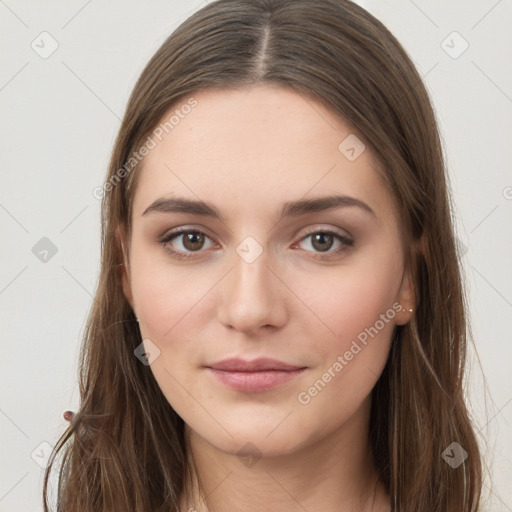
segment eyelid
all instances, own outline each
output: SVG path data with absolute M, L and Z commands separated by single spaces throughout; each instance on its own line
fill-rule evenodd
M 198 233 L 203 235 L 212 241 L 213 245 L 220 245 L 215 241 L 215 237 L 212 237 L 204 228 L 200 227 L 181 226 L 176 228 L 175 228 L 168 231 L 158 238 L 158 242 L 163 245 L 167 245 L 171 240 L 187 233 Z M 205 252 L 201 250 L 196 252 Z
M 310 257 L 326 261 L 330 259 L 335 259 L 340 257 L 346 251 L 350 249 L 354 246 L 354 240 L 351 236 L 347 236 L 341 233 L 338 229 L 330 227 L 328 228 L 322 228 L 317 226 L 312 228 L 304 234 L 301 237 L 298 241 L 294 243 L 292 247 L 295 247 L 304 241 L 312 235 L 320 233 L 330 235 L 338 239 L 341 245 L 337 248 L 333 250 L 329 249 L 327 252 L 304 251 L 312 255 Z
M 331 226 L 327 227 L 319 225 L 316 225 L 311 228 L 306 228 L 306 232 L 302 235 L 301 240 L 306 237 L 312 234 L 321 232 L 324 233 L 329 233 L 334 234 L 344 239 L 349 240 L 353 242 L 353 238 L 351 234 L 347 231 L 336 227 Z

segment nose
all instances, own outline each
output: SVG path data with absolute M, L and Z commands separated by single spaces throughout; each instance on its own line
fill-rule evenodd
M 235 253 L 233 259 L 233 267 L 220 284 L 221 288 L 221 299 L 218 312 L 219 321 L 227 327 L 248 334 L 253 334 L 263 327 L 279 327 L 285 324 L 287 318 L 286 297 L 286 289 L 270 267 L 268 255 L 264 250 L 255 261 L 249 262 Z

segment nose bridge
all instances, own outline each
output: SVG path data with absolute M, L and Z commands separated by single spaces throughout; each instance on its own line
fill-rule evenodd
M 223 288 L 223 298 L 219 313 L 221 321 L 226 325 L 242 331 L 252 331 L 262 326 L 269 325 L 277 325 L 282 319 L 282 314 L 285 306 L 281 303 L 281 295 L 276 288 L 279 284 L 268 267 L 270 263 L 267 251 L 253 237 L 246 237 L 236 248 L 236 252 L 233 256 L 233 269 L 226 278 Z

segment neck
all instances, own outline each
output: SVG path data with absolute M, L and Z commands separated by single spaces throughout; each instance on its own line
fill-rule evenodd
M 290 453 L 270 457 L 252 458 L 242 458 L 235 453 L 228 453 L 218 449 L 186 425 L 187 452 L 193 469 L 193 482 L 187 481 L 179 509 L 183 512 L 222 512 L 235 509 L 247 512 L 272 511 L 299 512 L 319 510 L 326 512 L 388 512 L 390 508 L 389 498 L 374 466 L 368 436 L 370 398 L 368 399 L 354 415 L 338 429 L 325 435 L 316 442 L 305 441 L 304 446 Z

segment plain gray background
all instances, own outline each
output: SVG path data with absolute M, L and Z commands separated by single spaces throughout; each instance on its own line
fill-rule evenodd
M 0 106 L 1 166 L 0 217 L 1 229 L 0 306 L 2 341 L 0 404 L 1 459 L 0 474 L 0 512 L 42 511 L 41 495 L 44 461 L 66 425 L 61 413 L 78 406 L 77 361 L 80 340 L 98 276 L 100 241 L 99 202 L 91 192 L 103 182 L 111 150 L 129 94 L 145 63 L 177 25 L 206 2 L 177 0 L 140 1 L 28 1 L 0 0 Z M 470 350 L 469 404 L 492 475 L 483 488 L 489 512 L 512 511 L 512 380 L 510 368 L 512 360 L 512 171 L 512 0 L 451 1 L 363 0 L 359 3 L 375 15 L 398 37 L 424 77 L 438 115 L 456 208 L 458 237 L 463 253 L 476 351 Z M 484 375 L 488 386 L 487 401 L 484 392 Z M 43 262 L 41 250 L 49 250 Z

